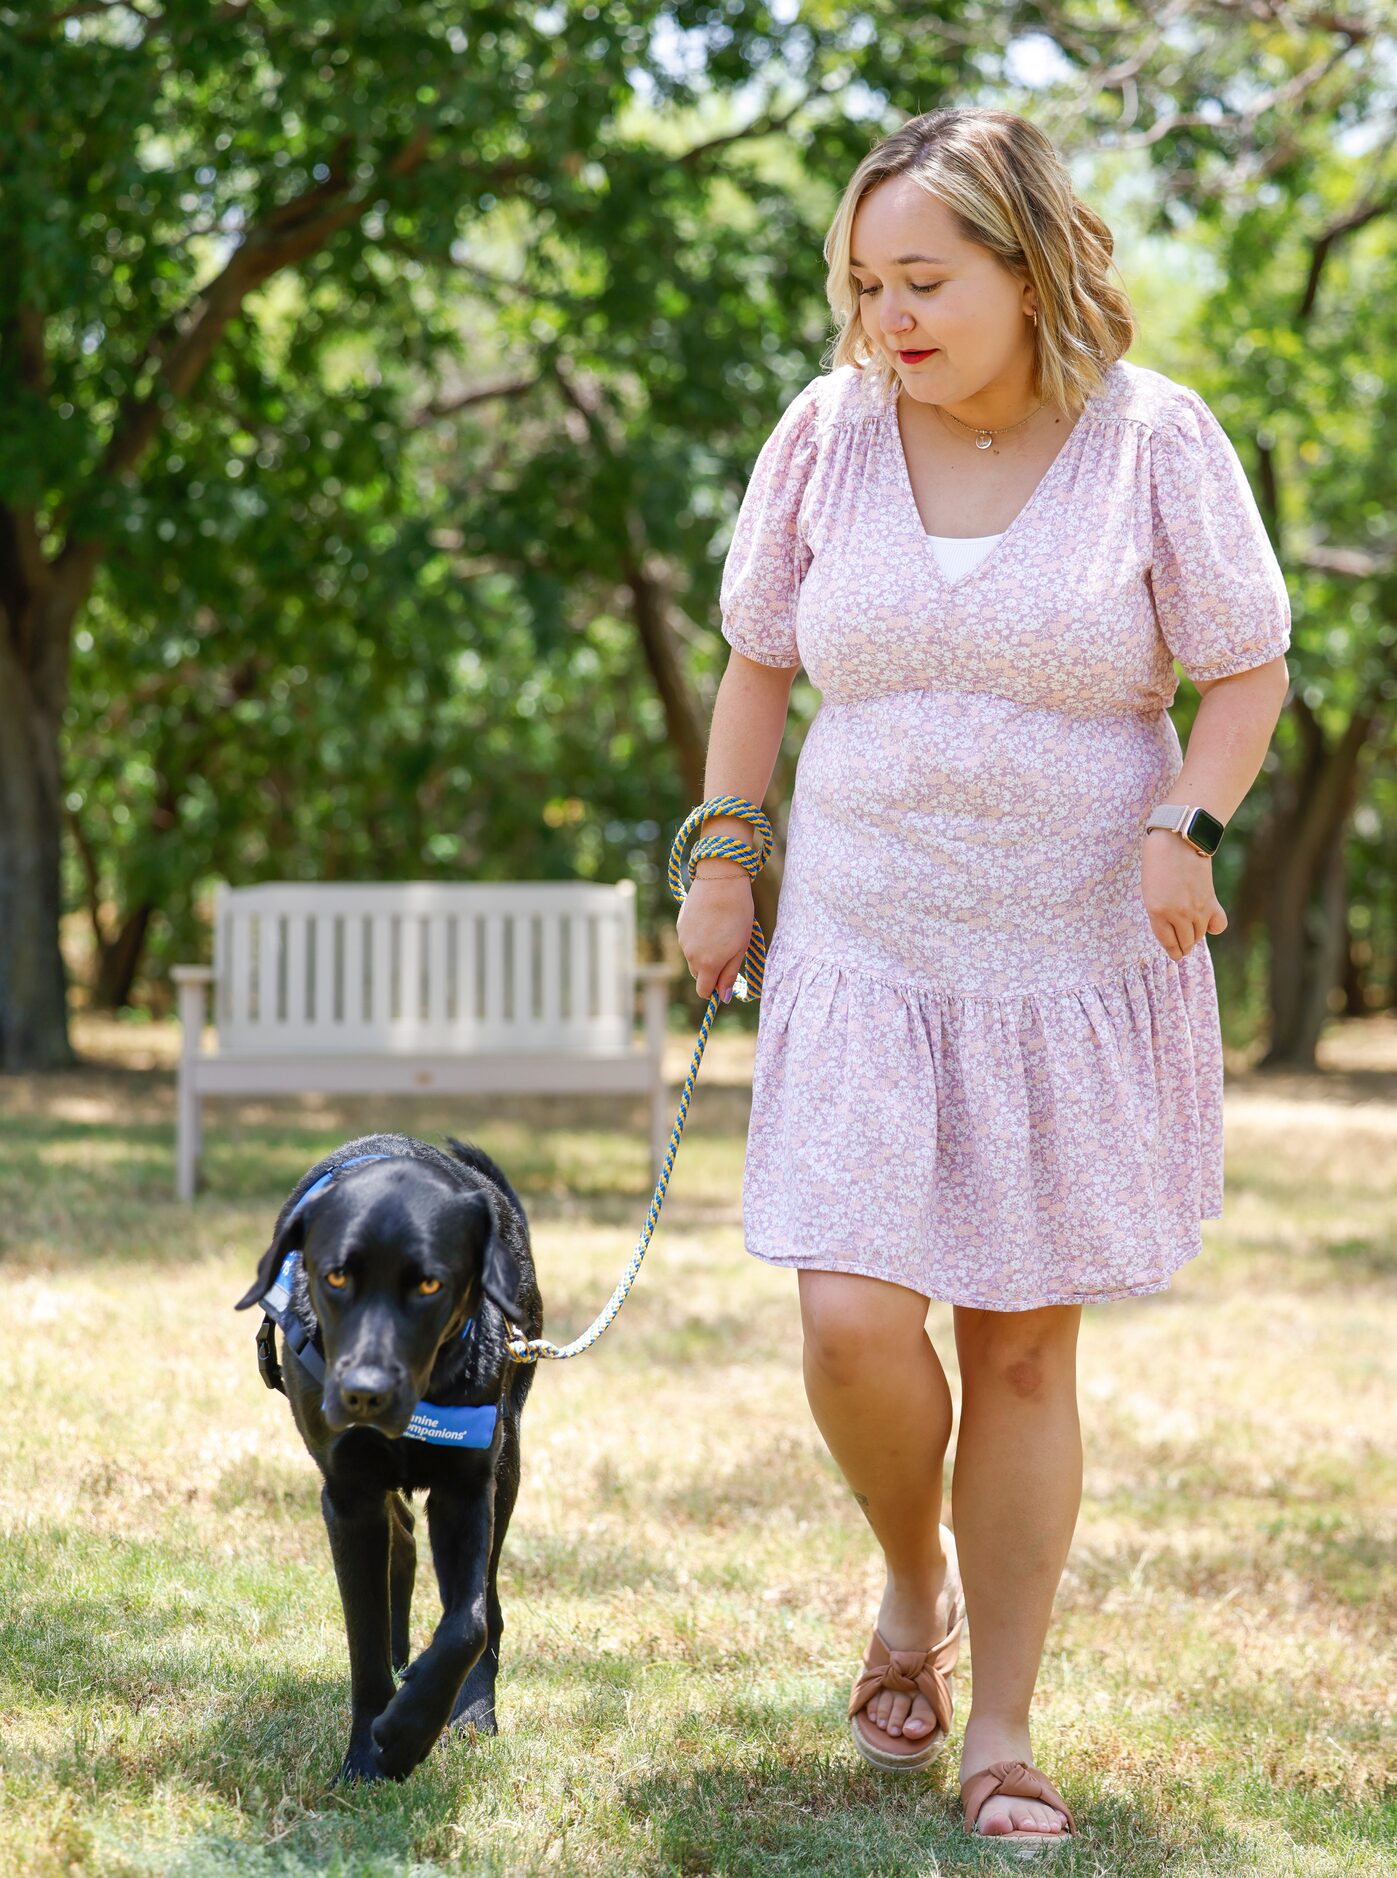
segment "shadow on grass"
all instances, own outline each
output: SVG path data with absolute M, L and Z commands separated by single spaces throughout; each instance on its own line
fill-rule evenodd
M 968 1841 L 961 1830 L 954 1749 L 921 1778 L 904 1780 L 867 1769 L 846 1744 L 827 1745 L 843 1726 L 835 1703 L 752 1699 L 737 1682 L 720 1715 L 685 1711 L 682 1694 L 689 1665 L 649 1662 L 560 1633 L 560 1647 L 508 1662 L 500 1699 L 506 1734 L 499 1743 L 451 1738 L 403 1784 L 337 1790 L 331 1786 L 348 1730 L 348 1680 L 338 1635 L 326 1666 L 288 1667 L 274 1632 L 247 1658 L 246 1611 L 228 1612 L 216 1637 L 206 1629 L 234 1594 L 158 1580 L 155 1598 L 135 1546 L 110 1561 L 135 1575 L 109 1589 L 28 1588 L 0 1637 L 12 1712 L 34 1697 L 63 1700 L 68 1722 L 46 1760 L 51 1780 L 86 1796 L 170 1791 L 217 1798 L 234 1813 L 234 1826 L 135 1853 L 130 1871 L 296 1874 L 338 1867 L 360 1873 L 447 1869 L 506 1874 L 528 1869 L 511 1834 L 523 1788 L 542 1786 L 560 1758 L 587 1825 L 603 1833 L 612 1806 L 629 1821 L 617 1869 L 651 1875 L 724 1873 L 729 1878 L 877 1873 L 882 1878 L 949 1870 L 1004 1870 L 1002 1850 Z M 1264 1849 L 1258 1821 L 1270 1818 L 1300 1843 L 1331 1844 L 1340 1828 L 1376 1846 L 1385 1843 L 1380 1807 L 1361 1812 L 1338 1793 L 1284 1789 L 1234 1761 L 1162 1798 L 1101 1791 L 1099 1777 L 1064 1767 L 1059 1775 L 1078 1815 L 1080 1842 L 1054 1857 L 1053 1872 L 1151 1878 L 1173 1871 L 1245 1872 Z M 1293 1711 L 1259 1712 L 1254 1696 L 1234 1717 L 1239 1728 L 1282 1739 Z M 617 1753 L 638 1756 L 640 1771 L 615 1766 Z M 103 1704 L 120 1704 L 130 1719 L 117 1726 Z M 635 1724 L 653 1704 L 654 1731 Z
M 677 1588 L 679 1564 L 673 1554 L 608 1543 L 593 1533 L 584 1548 L 569 1536 L 515 1536 L 512 1530 L 504 1550 L 501 1572 L 516 1595 L 573 1597 L 613 1593 L 618 1586 L 643 1586 L 655 1593 L 669 1594 Z
M 909 1794 L 897 1790 L 903 1778 L 844 1768 L 814 1756 L 805 1763 L 774 1759 L 742 1772 L 710 1764 L 685 1777 L 651 1778 L 628 1789 L 627 1803 L 650 1818 L 666 1859 L 662 1870 L 746 1878 L 746 1874 L 871 1873 L 917 1877 L 939 1870 L 1016 1871 L 1001 1848 L 975 1842 L 964 1833 L 954 1767 L 948 1766 Z M 1183 1805 L 1171 1800 L 1158 1805 L 1099 1791 L 1091 1780 L 1066 1780 L 1077 1824 L 1077 1840 L 1052 1855 L 1051 1872 L 1114 1878 L 1161 1878 L 1180 1869 L 1219 1875 L 1273 1868 L 1274 1836 L 1260 1821 L 1274 1820 L 1296 1847 L 1391 1848 L 1391 1829 L 1380 1808 L 1358 1809 L 1338 1795 L 1282 1795 L 1243 1775 L 1223 1786 L 1191 1787 Z
M 1269 1614 L 1274 1611 L 1278 1586 L 1304 1587 L 1306 1606 L 1327 1611 L 1335 1619 L 1351 1618 L 1364 1630 L 1397 1625 L 1397 1588 L 1388 1540 L 1316 1499 L 1311 1508 L 1286 1504 L 1256 1529 L 1248 1544 L 1224 1550 L 1183 1545 L 1159 1551 L 1150 1558 L 1146 1574 L 1154 1590 L 1175 1592 L 1201 1608 L 1226 1601 Z M 1069 1601 L 1077 1607 L 1092 1608 L 1130 1577 L 1139 1550 L 1134 1543 L 1079 1556 L 1073 1563 L 1077 1581 Z M 1163 1525 L 1170 1509 L 1168 1501 L 1141 1493 L 1134 1501 L 1144 1522 L 1155 1518 Z M 1245 1504 L 1257 1510 L 1273 1508 L 1272 1498 L 1258 1496 Z M 1242 1523 L 1234 1507 L 1227 1515 L 1233 1529 Z
M 848 1758 L 817 1753 L 801 1757 L 769 1752 L 741 1768 L 707 1762 L 683 1773 L 668 1773 L 632 1782 L 623 1791 L 623 1803 L 635 1816 L 649 1820 L 662 1858 L 653 1868 L 657 1873 L 724 1874 L 726 1878 L 772 1878 L 772 1874 L 905 1874 L 919 1878 L 942 1869 L 1006 1871 L 1005 1849 L 973 1842 L 963 1830 L 953 1751 L 924 1777 L 881 1775 Z M 1073 1793 L 1080 1840 L 1052 1856 L 1053 1873 L 1111 1873 L 1114 1878 L 1149 1878 L 1177 1868 L 1185 1855 L 1208 1860 L 1203 1870 L 1240 1870 L 1245 1843 L 1207 1801 L 1200 1801 L 1201 1816 L 1187 1821 L 1118 1798 Z
M 119 1115 L 99 1122 L 20 1113 L 0 1117 L 5 1151 L 0 1186 L 6 1222 L 0 1241 L 20 1247 L 27 1236 L 51 1235 L 54 1217 L 121 1226 L 132 1243 L 125 1256 L 161 1259 L 159 1237 L 192 1220 L 201 1225 L 227 1208 L 259 1212 L 269 1230 L 282 1203 L 307 1168 L 372 1126 L 346 1118 L 308 1120 L 292 1112 L 274 1122 L 230 1128 L 206 1143 L 203 1184 L 192 1209 L 173 1197 L 174 1131 L 164 1122 Z M 629 1254 L 654 1192 L 642 1137 L 617 1149 L 615 1137 L 577 1129 L 575 1119 L 560 1113 L 550 1125 L 437 1114 L 429 1120 L 379 1113 L 375 1123 L 445 1146 L 448 1133 L 481 1144 L 498 1159 L 521 1196 L 529 1220 L 539 1226 L 581 1220 L 592 1228 L 617 1231 L 621 1257 Z M 687 1196 L 677 1183 L 678 1162 L 665 1200 L 671 1220 L 682 1210 L 688 1223 L 738 1217 L 730 1200 Z M 70 1229 L 63 1232 L 63 1264 L 82 1265 L 91 1235 Z M 124 1254 L 104 1229 L 99 1250 L 104 1261 Z
M 1323 1244 L 1318 1255 L 1344 1279 L 1366 1281 L 1390 1280 L 1397 1275 L 1397 1241 L 1387 1239 L 1351 1237 Z

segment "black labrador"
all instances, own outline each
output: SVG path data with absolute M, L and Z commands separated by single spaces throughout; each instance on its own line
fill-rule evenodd
M 323 1478 L 322 1505 L 345 1615 L 352 1685 L 352 1725 L 339 1780 L 404 1778 L 449 1727 L 495 1732 L 495 1689 L 503 1625 L 496 1583 L 500 1552 L 520 1480 L 520 1416 L 534 1371 L 508 1357 L 505 1317 L 529 1338 L 541 1334 L 542 1308 L 523 1207 L 504 1173 L 482 1149 L 451 1140 L 451 1154 L 407 1135 L 377 1134 L 350 1141 L 307 1171 L 282 1207 L 271 1243 L 238 1310 L 269 1299 L 293 1250 L 279 1365 L 269 1342 L 264 1355 Z M 444 1612 L 430 1645 L 409 1664 L 409 1613 L 417 1559 L 407 1495 L 426 1491 L 428 1527 Z M 488 1434 L 488 1446 L 435 1445 L 406 1432 L 420 1400 L 477 1440 Z M 323 1383 L 315 1376 L 317 1350 L 323 1358 Z

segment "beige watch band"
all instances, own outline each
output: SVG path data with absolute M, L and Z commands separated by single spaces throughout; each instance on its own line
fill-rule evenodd
M 1210 857 L 1210 851 L 1191 839 L 1185 830 L 1198 805 L 1165 803 L 1155 807 L 1146 822 L 1144 832 L 1160 829 L 1176 832 L 1196 852 Z

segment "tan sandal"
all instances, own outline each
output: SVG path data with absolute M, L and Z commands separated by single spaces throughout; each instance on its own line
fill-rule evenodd
M 966 1833 L 1012 1847 L 1018 1856 L 1027 1856 L 1067 1844 L 1076 1832 L 1074 1815 L 1051 1781 L 1035 1766 L 1015 1761 L 999 1761 L 979 1771 L 960 1783 Z M 979 1816 L 986 1802 L 996 1795 L 1044 1802 L 1062 1813 L 1067 1821 L 1066 1830 L 1014 1830 L 1006 1833 L 982 1834 L 978 1829 Z
M 953 1534 L 943 1525 L 941 1534 L 946 1555 L 951 1614 L 947 1636 L 927 1650 L 893 1650 L 875 1626 L 848 1704 L 850 1733 L 861 1755 L 880 1770 L 902 1772 L 923 1769 L 945 1749 L 952 1723 L 953 1701 L 950 1680 L 957 1663 L 966 1620 Z M 909 1695 L 922 1694 L 932 1709 L 937 1726 L 931 1735 L 918 1739 L 888 1735 L 885 1730 L 869 1722 L 863 1712 L 874 1697 L 884 1690 Z

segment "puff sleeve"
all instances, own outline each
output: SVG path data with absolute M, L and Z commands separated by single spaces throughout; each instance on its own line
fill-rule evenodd
M 798 393 L 785 410 L 758 455 L 739 510 L 719 586 L 723 637 L 740 653 L 761 664 L 790 667 L 800 662 L 795 633 L 798 590 L 813 555 L 800 533 L 798 511 L 815 459 L 818 378 Z
M 1239 457 L 1225 431 L 1202 398 L 1189 387 L 1178 386 L 1179 397 L 1151 432 L 1152 557 L 1150 582 L 1157 622 L 1167 647 L 1191 679 L 1208 681 L 1240 672 L 1276 659 L 1290 644 L 1291 611 L 1285 581 Z

